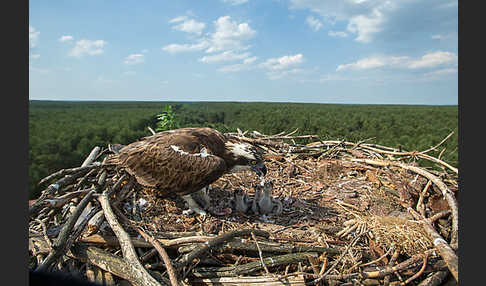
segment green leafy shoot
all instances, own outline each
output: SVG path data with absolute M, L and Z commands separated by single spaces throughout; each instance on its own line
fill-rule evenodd
M 172 110 L 172 106 L 167 104 L 166 104 L 164 109 L 162 113 L 158 114 L 157 115 L 156 131 L 159 132 L 169 130 L 176 129 L 180 127 L 179 123 L 176 118 L 175 112 Z

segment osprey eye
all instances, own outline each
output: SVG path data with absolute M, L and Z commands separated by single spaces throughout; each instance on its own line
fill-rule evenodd
M 251 165 L 256 165 L 257 163 L 257 161 L 253 160 L 251 161 L 250 162 Z

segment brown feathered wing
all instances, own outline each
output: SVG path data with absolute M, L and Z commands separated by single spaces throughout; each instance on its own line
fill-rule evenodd
M 211 137 L 212 142 L 208 142 L 196 132 L 184 132 L 178 133 L 162 132 L 152 136 L 146 137 L 123 148 L 109 160 L 126 169 L 130 174 L 134 175 L 139 183 L 145 186 L 156 188 L 163 196 L 174 192 L 180 195 L 188 194 L 199 190 L 217 180 L 227 169 L 225 161 L 220 157 L 216 155 L 224 145 L 223 137 Z

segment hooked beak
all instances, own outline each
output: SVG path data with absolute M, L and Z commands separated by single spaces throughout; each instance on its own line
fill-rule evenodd
M 267 173 L 267 169 L 264 163 L 262 161 L 262 163 L 255 165 L 251 166 L 252 170 L 256 172 L 257 175 L 261 178 L 265 177 L 266 173 Z

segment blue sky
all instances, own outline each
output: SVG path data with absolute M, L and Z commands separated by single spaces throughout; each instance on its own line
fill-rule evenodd
M 458 104 L 458 2 L 449 0 L 264 0 L 144 1 L 122 0 L 48 1 L 30 0 L 29 5 L 29 99 L 64 100 L 145 100 L 168 101 L 261 101 L 374 104 Z

